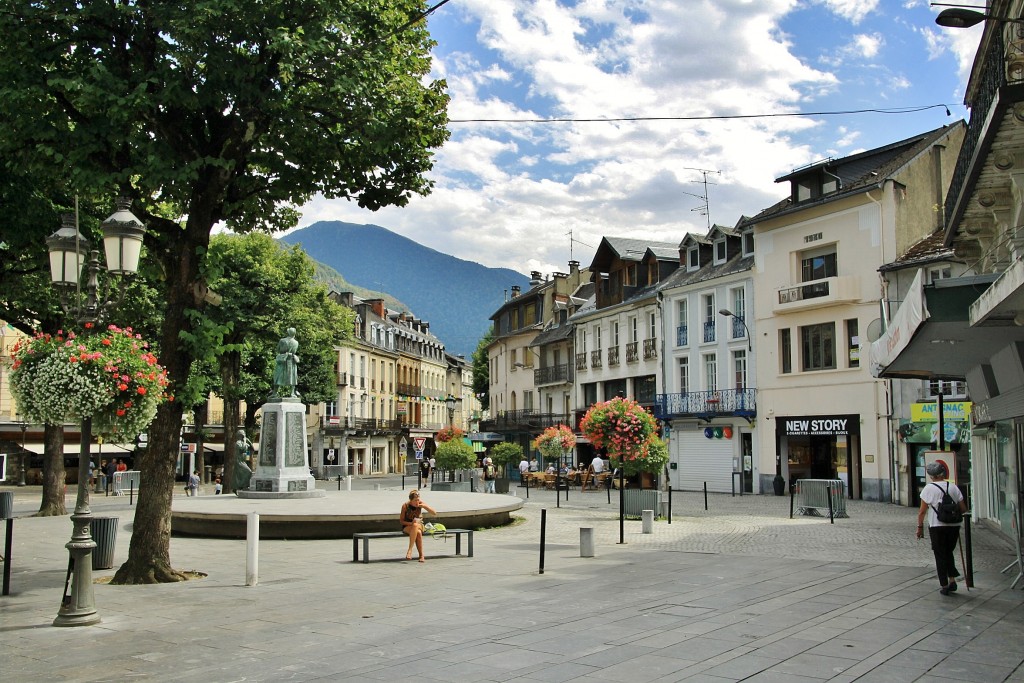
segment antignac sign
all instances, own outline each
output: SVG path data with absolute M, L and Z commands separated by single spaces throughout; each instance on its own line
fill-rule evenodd
M 785 436 L 833 436 L 859 434 L 859 415 L 834 415 L 832 416 L 810 416 L 777 418 L 778 428 Z

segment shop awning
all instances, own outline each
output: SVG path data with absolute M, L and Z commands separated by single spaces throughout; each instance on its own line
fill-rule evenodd
M 134 452 L 135 448 L 134 444 L 124 444 L 104 443 L 101 445 L 93 443 L 89 452 L 94 455 L 98 454 L 118 456 L 127 453 L 129 454 Z M 72 455 L 80 453 L 80 444 L 77 440 L 72 441 L 65 441 L 63 451 L 65 455 Z M 37 455 L 44 455 L 44 443 L 40 442 L 27 442 L 25 445 L 25 450 Z
M 995 275 L 968 276 L 938 281 L 930 285 L 923 285 L 924 270 L 919 270 L 904 300 L 883 335 L 870 345 L 868 356 L 871 374 L 878 378 L 935 379 L 963 380 L 968 369 L 988 361 L 993 354 L 1013 340 L 1024 340 L 1024 328 L 1000 322 L 976 327 L 970 325 L 969 308 L 995 279 Z
M 469 440 L 475 442 L 499 442 L 504 441 L 504 435 L 493 432 L 471 432 L 468 436 Z

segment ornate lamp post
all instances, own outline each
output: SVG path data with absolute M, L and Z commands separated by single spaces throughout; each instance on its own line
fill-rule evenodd
M 113 275 L 122 276 L 117 292 L 109 286 L 104 294 L 100 292 L 99 275 L 101 268 L 97 251 L 89 251 L 89 243 L 78 231 L 77 213 L 64 217 L 63 226 L 46 240 L 50 256 L 51 280 L 60 293 L 62 308 L 79 323 L 97 325 L 124 297 L 123 277 L 132 275 L 137 271 L 145 227 L 129 210 L 130 202 L 119 198 L 117 211 L 101 224 L 106 256 L 106 270 Z M 75 510 L 71 516 L 73 531 L 71 539 L 66 545 L 70 553 L 71 595 L 65 595 L 53 626 L 84 626 L 98 623 L 100 619 L 95 606 L 92 578 L 92 551 L 97 546 L 91 536 L 90 496 L 88 487 L 92 423 L 91 418 L 83 418 L 81 425 L 77 494 Z M 81 281 L 84 265 L 86 280 L 83 293 Z M 87 252 L 90 259 L 85 263 Z

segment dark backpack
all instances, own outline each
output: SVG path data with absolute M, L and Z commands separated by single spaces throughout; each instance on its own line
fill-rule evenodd
M 490 464 L 484 467 L 484 472 L 485 480 L 491 480 L 495 478 L 495 470 L 494 465 Z
M 933 507 L 938 521 L 947 524 L 961 524 L 963 517 L 958 504 L 949 494 L 949 483 L 944 491 L 936 482 L 931 483 L 943 491 L 943 498 L 937 505 Z

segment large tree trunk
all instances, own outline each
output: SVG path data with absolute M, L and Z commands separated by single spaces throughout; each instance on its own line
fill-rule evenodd
M 185 575 L 172 567 L 170 559 L 171 507 L 175 483 L 175 466 L 179 452 L 179 443 L 183 406 L 175 400 L 162 403 L 149 431 L 150 437 L 149 445 L 140 459 L 140 486 L 128 559 L 117 571 L 112 582 L 116 584 L 157 583 L 185 580 Z M 171 383 L 167 390 L 173 395 L 175 388 L 187 383 L 193 355 L 185 345 L 182 333 L 191 333 L 186 309 L 199 307 L 202 296 L 198 286 L 200 254 L 208 247 L 211 220 L 202 220 L 201 211 L 191 212 L 184 231 L 173 225 L 163 228 L 167 243 L 163 245 L 161 259 L 164 266 L 167 302 L 159 352 L 160 363 L 167 369 Z
M 35 516 L 62 516 L 68 514 L 65 502 L 66 474 L 64 466 L 64 436 L 63 427 L 48 424 L 44 425 L 44 448 L 42 496 L 40 508 Z
M 203 475 L 206 464 L 205 461 L 205 455 L 206 433 L 205 429 L 208 418 L 208 402 L 204 401 L 193 408 L 194 423 L 193 430 L 195 436 L 197 452 L 197 466 Z

